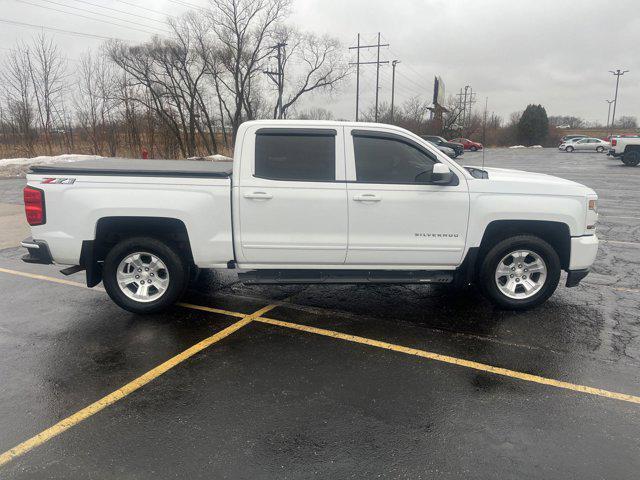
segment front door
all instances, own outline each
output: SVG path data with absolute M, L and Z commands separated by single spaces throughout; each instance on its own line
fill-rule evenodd
M 442 161 L 426 147 L 403 135 L 382 130 L 351 130 L 344 133 L 347 146 L 348 205 L 349 211 L 349 242 L 346 263 L 353 266 L 369 266 L 373 268 L 451 268 L 461 263 L 465 244 L 469 210 L 469 198 L 466 180 L 459 172 L 453 172 L 456 176 L 451 185 L 439 185 L 429 184 L 429 176 L 434 164 Z
M 289 265 L 299 268 L 305 265 L 341 265 L 345 262 L 347 243 L 347 211 L 343 139 L 343 127 L 336 128 L 310 129 L 290 128 L 257 128 L 251 140 L 243 146 L 243 165 L 253 165 L 253 171 L 242 171 L 237 201 L 240 219 L 239 230 L 241 251 L 236 253 L 243 264 L 271 265 L 275 268 L 285 268 Z M 245 156 L 253 157 L 252 163 Z

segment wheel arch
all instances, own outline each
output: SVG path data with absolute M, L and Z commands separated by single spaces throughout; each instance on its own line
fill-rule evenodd
M 527 234 L 538 237 L 550 244 L 554 248 L 560 259 L 561 268 L 565 270 L 569 267 L 571 248 L 571 239 L 570 228 L 566 223 L 553 221 L 525 220 L 496 220 L 489 223 L 484 232 L 479 248 L 477 265 L 479 265 L 486 254 L 495 244 L 511 236 Z
M 140 236 L 151 237 L 175 245 L 180 253 L 189 263 L 193 264 L 194 260 L 187 228 L 183 221 L 179 219 L 166 217 L 130 216 L 109 216 L 100 218 L 96 223 L 94 241 L 83 241 L 80 259 L 80 264 L 86 269 L 87 285 L 91 287 L 96 285 L 102 280 L 102 270 L 101 265 L 110 249 L 123 239 Z

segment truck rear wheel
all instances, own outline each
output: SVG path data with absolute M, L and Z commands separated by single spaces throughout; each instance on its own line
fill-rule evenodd
M 482 261 L 479 274 L 479 283 L 483 292 L 493 303 L 502 308 L 513 310 L 525 310 L 541 304 L 553 294 L 558 285 L 561 267 L 559 257 L 553 247 L 540 238 L 530 235 L 519 235 L 503 240 L 490 249 Z
M 638 151 L 631 151 L 629 152 L 624 154 L 622 158 L 622 160 L 625 165 L 632 166 L 638 166 L 640 163 L 640 152 Z
M 135 237 L 122 240 L 111 249 L 105 258 L 103 272 L 103 283 L 107 292 L 113 301 L 122 308 L 134 313 L 143 314 L 159 312 L 173 305 L 182 295 L 188 282 L 189 276 L 189 265 L 180 255 L 177 249 L 172 248 L 169 244 L 151 237 Z

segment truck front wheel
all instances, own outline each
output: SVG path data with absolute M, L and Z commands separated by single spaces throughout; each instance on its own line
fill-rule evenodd
M 501 308 L 513 310 L 525 310 L 539 305 L 548 299 L 554 292 L 558 285 L 561 267 L 559 257 L 554 248 L 545 241 L 532 235 L 518 235 L 501 241 L 488 251 L 482 261 L 479 274 L 479 284 L 484 294 L 494 303 Z
M 122 308 L 134 313 L 143 314 L 159 312 L 167 308 L 179 300 L 184 291 L 189 279 L 189 265 L 180 255 L 177 250 L 162 241 L 149 237 L 135 237 L 122 240 L 111 249 L 105 258 L 103 272 L 103 283 L 108 294 L 114 302 Z

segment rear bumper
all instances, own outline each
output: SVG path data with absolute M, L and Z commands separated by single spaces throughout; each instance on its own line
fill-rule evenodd
M 568 271 L 581 270 L 588 270 L 594 262 L 596 257 L 599 244 L 599 240 L 595 234 L 594 235 L 590 235 L 571 238 L 571 251 Z
M 27 263 L 44 264 L 48 265 L 53 263 L 53 261 L 48 246 L 45 241 L 33 240 L 33 238 L 29 237 L 21 242 L 21 246 L 27 249 L 28 253 L 22 257 L 22 260 Z

